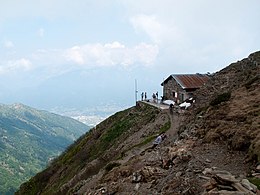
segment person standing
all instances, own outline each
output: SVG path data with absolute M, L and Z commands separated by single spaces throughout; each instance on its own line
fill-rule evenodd
M 141 101 L 143 101 L 144 93 L 142 91 L 141 96 Z
M 146 91 L 144 95 L 146 101 L 147 98 L 147 94 Z
M 153 92 L 152 99 L 153 97 L 153 102 L 156 102 L 156 96 Z
M 173 109 L 174 105 L 171 103 L 169 107 L 170 112 L 171 116 L 173 113 Z

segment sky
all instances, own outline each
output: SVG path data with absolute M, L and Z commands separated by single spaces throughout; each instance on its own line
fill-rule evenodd
M 260 42 L 259 36 L 260 32 L 260 0 L 220 0 L 216 1 L 202 0 L 137 0 L 11 0 L 0 0 L 0 102 L 5 104 L 22 103 L 36 108 L 49 110 L 53 108 L 74 108 L 79 109 L 103 105 L 110 105 L 130 106 L 135 104 L 135 81 L 137 82 L 138 100 L 142 91 L 148 92 L 148 97 L 158 90 L 160 96 L 162 91 L 160 83 L 171 74 L 213 73 L 219 71 L 233 62 L 246 58 L 249 54 L 259 50 Z

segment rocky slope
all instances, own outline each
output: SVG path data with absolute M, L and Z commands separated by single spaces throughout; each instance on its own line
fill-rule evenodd
M 0 194 L 13 194 L 20 185 L 45 167 L 51 159 L 58 155 L 75 140 L 88 130 L 89 127 L 75 120 L 44 111 L 40 111 L 24 105 L 20 104 L 7 105 L 1 104 L 0 107 Z
M 225 141 L 231 149 L 245 151 L 249 150 L 249 158 L 253 158 L 256 160 L 260 161 L 260 119 L 259 115 L 260 111 L 260 64 L 260 52 L 257 52 L 250 55 L 249 57 L 235 63 L 233 63 L 213 76 L 209 83 L 198 91 L 198 100 L 199 100 L 194 109 L 193 116 L 191 121 L 196 124 L 196 128 L 193 124 L 193 127 L 199 137 L 203 137 L 207 141 Z
M 260 96 L 259 92 L 260 80 L 259 76 L 260 70 L 260 52 L 256 52 L 243 60 L 233 63 L 224 69 L 212 75 L 210 81 L 196 93 L 196 102 L 189 110 L 181 110 L 177 107 L 172 115 L 168 110 L 160 110 L 140 102 L 137 106 L 118 113 L 104 121 L 76 142 L 48 168 L 23 185 L 16 194 L 126 194 L 247 194 L 256 194 L 259 186 L 259 178 L 260 166 L 257 166 L 260 160 L 259 138 L 260 134 L 259 107 Z M 160 132 L 166 132 L 167 138 L 156 149 L 151 149 L 152 141 Z

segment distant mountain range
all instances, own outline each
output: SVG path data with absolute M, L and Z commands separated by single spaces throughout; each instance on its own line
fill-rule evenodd
M 0 194 L 13 194 L 17 189 L 21 183 L 27 180 L 41 170 L 54 158 L 64 151 L 66 147 L 90 129 L 90 127 L 78 121 L 68 117 L 62 116 L 45 111 L 37 110 L 22 104 L 4 105 L 0 103 Z

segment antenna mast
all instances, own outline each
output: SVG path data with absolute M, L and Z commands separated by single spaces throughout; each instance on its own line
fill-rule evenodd
M 137 106 L 137 92 L 138 94 L 137 87 L 137 80 L 135 78 L 135 101 Z

